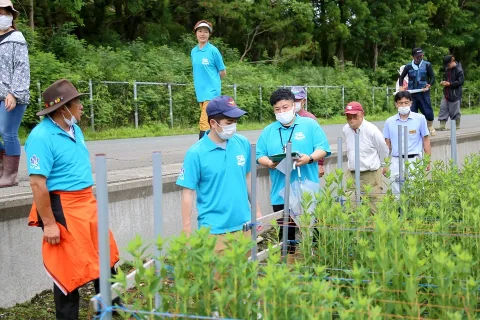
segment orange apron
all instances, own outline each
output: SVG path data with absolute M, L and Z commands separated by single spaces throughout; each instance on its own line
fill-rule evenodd
M 97 203 L 91 187 L 82 190 L 69 192 L 61 191 L 50 192 L 51 205 L 57 224 L 60 229 L 60 244 L 52 245 L 43 240 L 42 253 L 44 265 L 47 273 L 65 295 L 89 282 L 100 277 L 99 266 L 98 228 L 97 213 Z M 119 259 L 119 252 L 113 235 L 110 230 L 110 265 L 112 268 Z M 37 211 L 35 203 L 33 203 L 29 217 L 28 226 L 43 227 L 40 215 Z

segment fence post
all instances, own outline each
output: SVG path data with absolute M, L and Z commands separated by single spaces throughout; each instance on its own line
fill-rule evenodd
M 457 146 L 456 127 L 456 120 L 450 118 L 451 141 L 451 157 L 453 161 L 454 166 L 457 166 Z
M 97 154 L 95 167 L 96 175 L 96 192 L 98 211 L 98 238 L 100 262 L 100 296 L 103 302 L 103 306 L 107 309 L 111 306 L 111 286 L 109 281 L 111 276 L 110 259 L 109 216 L 108 207 L 109 203 L 108 198 L 107 171 L 105 154 Z M 108 311 L 103 317 L 103 319 L 112 320 L 112 312 Z
M 43 109 L 42 104 L 42 97 L 41 84 L 39 80 L 37 83 L 38 97 L 37 102 L 38 100 L 38 106 L 40 112 Z
M 469 92 L 468 99 L 468 104 L 470 110 L 471 107 L 471 96 Z
M 375 107 L 375 87 L 372 86 L 372 100 L 373 110 Z
M 305 105 L 305 110 L 309 111 L 308 110 L 308 86 L 306 85 L 304 86 L 306 95 L 305 100 L 306 98 Z
M 251 220 L 252 228 L 251 230 L 252 240 L 255 244 L 251 251 L 251 260 L 256 262 L 257 258 L 257 214 L 256 210 L 257 206 L 257 165 L 255 156 L 251 156 L 251 189 L 251 200 L 250 198 L 251 206 Z M 256 155 L 256 145 L 252 143 L 250 154 L 252 155 Z
M 234 101 L 238 100 L 237 99 L 237 84 L 233 84 Z
M 89 79 L 89 93 L 90 111 L 90 115 L 91 121 L 90 119 L 91 125 L 91 130 L 93 131 L 95 130 L 94 123 L 94 114 L 93 97 L 93 86 L 92 81 L 93 80 Z
M 343 144 L 342 137 L 337 137 L 337 169 L 343 170 Z M 343 180 L 344 179 L 340 180 L 339 191 L 337 195 L 339 198 L 340 203 L 343 207 L 344 202 L 343 201 L 343 196 L 340 195 L 341 192 L 343 192 Z
M 137 95 L 137 84 L 135 80 L 134 80 L 133 84 L 134 98 L 134 106 L 135 110 L 134 113 L 135 129 L 138 129 L 138 112 Z
M 386 91 L 386 107 L 388 111 L 390 97 L 389 96 L 389 89 L 387 84 Z
M 354 135 L 355 141 L 355 179 L 356 199 L 356 204 L 357 208 L 360 204 L 361 200 L 360 194 L 361 196 L 360 181 L 360 139 L 359 132 L 355 131 L 355 137 Z
M 170 82 L 167 86 L 168 87 L 169 101 L 169 107 L 170 123 L 170 127 L 173 128 L 173 106 L 172 89 Z
M 410 160 L 408 160 L 408 137 L 409 135 L 408 130 L 408 126 L 404 126 L 404 136 L 403 140 L 404 154 L 404 163 L 405 163 Z M 406 180 L 408 177 L 408 166 L 405 164 L 404 176 Z
M 292 163 L 292 158 L 291 154 L 292 146 L 291 142 L 288 142 L 286 146 L 286 163 L 285 182 L 284 203 L 283 224 L 282 228 L 283 232 L 282 243 L 282 248 L 281 253 L 283 262 L 285 263 L 287 262 L 288 246 L 288 228 L 290 227 L 289 222 L 289 205 L 290 185 L 291 181 L 290 180 L 292 169 L 293 164 Z
M 345 108 L 345 87 L 346 86 L 342 85 L 342 107 L 341 109 Z
M 437 88 L 435 88 L 434 95 L 434 108 L 436 108 L 437 104 Z
M 260 115 L 259 119 L 261 123 L 263 120 L 263 111 L 262 113 L 263 105 L 262 88 L 261 84 L 260 86 L 259 84 L 259 100 L 260 104 L 259 109 Z
M 162 209 L 163 203 L 162 199 L 163 195 L 162 170 L 162 156 L 161 152 L 154 151 L 153 154 L 153 182 L 154 214 L 154 227 L 155 243 L 162 234 L 163 226 L 163 222 Z M 161 253 L 157 246 L 155 246 L 156 259 L 155 260 L 155 273 L 157 277 L 161 277 L 161 264 L 162 262 L 160 258 Z M 162 301 L 161 297 L 157 292 L 155 296 L 155 309 L 157 312 L 161 312 Z
M 403 146 L 402 142 L 403 130 L 402 125 L 398 125 L 398 151 L 399 171 L 399 191 L 401 195 L 402 186 L 404 178 L 404 159 L 402 155 L 403 151 L 404 151 L 402 147 Z

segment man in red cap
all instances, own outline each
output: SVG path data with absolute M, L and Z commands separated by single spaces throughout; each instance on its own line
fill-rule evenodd
M 365 185 L 369 185 L 372 187 L 370 201 L 369 205 L 373 212 L 376 212 L 376 203 L 382 195 L 382 167 L 385 167 L 384 159 L 388 156 L 389 150 L 387 146 L 382 133 L 375 125 L 364 119 L 364 111 L 362 106 L 359 102 L 353 101 L 346 105 L 344 112 L 347 119 L 347 124 L 343 127 L 343 132 L 347 147 L 347 153 L 348 165 L 347 178 L 355 179 L 355 133 L 359 133 L 360 151 L 360 176 L 361 192 L 364 193 Z M 349 192 L 352 204 L 355 204 L 355 186 L 354 184 L 349 187 Z

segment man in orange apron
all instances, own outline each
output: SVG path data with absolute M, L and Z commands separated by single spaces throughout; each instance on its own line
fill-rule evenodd
M 29 218 L 29 225 L 41 227 L 43 231 L 42 253 L 45 270 L 54 282 L 54 297 L 56 308 L 56 319 L 78 319 L 80 297 L 78 288 L 95 279 L 95 288 L 98 294 L 99 260 L 97 217 L 97 203 L 92 191 L 93 179 L 89 155 L 81 128 L 75 124 L 81 118 L 83 107 L 79 99 L 81 95 L 68 80 L 59 80 L 46 89 L 43 95 L 45 108 L 36 115 L 45 117 L 31 132 L 25 145 L 27 164 L 34 201 Z M 119 253 L 113 236 L 110 231 L 110 262 L 113 273 L 115 264 L 119 259 Z

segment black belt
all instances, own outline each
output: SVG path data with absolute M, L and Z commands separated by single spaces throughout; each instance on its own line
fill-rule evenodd
M 409 153 L 408 158 L 414 158 L 420 155 L 418 154 L 410 154 Z M 405 155 L 402 155 L 402 158 L 405 158 Z

